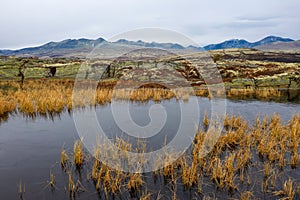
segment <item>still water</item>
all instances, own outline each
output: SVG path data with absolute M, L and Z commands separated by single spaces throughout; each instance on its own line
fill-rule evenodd
M 18 185 L 21 180 L 25 185 L 25 199 L 69 199 L 69 194 L 65 191 L 67 186 L 67 174 L 62 171 L 60 167 L 60 153 L 63 146 L 71 153 L 74 140 L 79 139 L 71 113 L 66 111 L 56 116 L 52 119 L 41 117 L 30 118 L 17 114 L 11 115 L 7 121 L 0 124 L 0 199 L 18 199 Z M 230 115 L 240 115 L 251 124 L 257 116 L 270 116 L 277 112 L 280 115 L 283 122 L 287 122 L 294 114 L 300 114 L 300 104 L 285 103 L 265 102 L 253 100 L 252 101 L 242 100 L 227 100 L 226 112 Z M 153 136 L 153 149 L 159 148 L 166 134 L 171 137 L 174 132 L 178 129 L 178 125 L 180 121 L 180 112 L 179 103 L 175 100 L 167 100 L 159 103 L 151 101 L 144 103 L 140 103 L 136 102 L 130 103 L 129 109 L 132 118 L 135 123 L 141 126 L 146 126 L 150 121 L 149 112 L 149 108 L 155 104 L 159 104 L 165 108 L 167 118 L 164 126 L 158 135 Z M 115 123 L 110 104 L 101 106 L 97 106 L 96 111 L 99 123 L 105 132 L 112 135 L 122 132 Z M 98 199 L 92 181 L 85 181 L 86 191 L 80 194 L 79 199 Z M 192 98 L 197 98 L 201 115 L 205 112 L 210 113 L 210 102 L 207 98 L 191 97 Z M 55 191 L 51 191 L 49 184 L 49 175 L 51 169 L 56 177 L 56 187 Z M 83 169 L 79 175 L 84 181 L 87 176 L 87 172 Z M 184 102 L 182 106 L 187 106 L 190 102 Z M 300 176 L 299 169 L 297 175 Z

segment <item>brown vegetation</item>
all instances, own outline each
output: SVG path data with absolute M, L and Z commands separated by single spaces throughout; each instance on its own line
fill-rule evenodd
M 77 107 L 93 106 L 99 104 L 103 104 L 111 102 L 113 100 L 147 101 L 150 100 L 159 101 L 173 98 L 177 99 L 188 100 L 191 95 L 201 96 L 210 98 L 212 95 L 205 86 L 195 87 L 191 90 L 187 88 L 167 88 L 143 87 L 136 89 L 130 89 L 130 85 L 135 83 L 124 83 L 122 88 L 114 88 L 116 81 L 107 81 L 99 82 L 96 90 L 95 91 L 95 99 L 91 102 L 86 102 L 84 97 L 83 99 L 75 99 L 73 106 L 72 98 L 73 92 L 74 80 L 58 80 L 41 79 L 39 80 L 26 80 L 21 88 L 18 82 L 14 81 L 10 81 L 0 82 L 0 88 L 7 88 L 4 90 L 0 90 L 0 121 L 7 119 L 9 114 L 16 111 L 27 116 L 45 115 L 59 113 L 65 110 L 71 110 L 74 106 Z M 264 99 L 281 98 L 283 94 L 281 91 L 275 88 L 260 88 L 256 89 L 252 88 L 231 88 L 227 90 L 227 97 L 232 98 L 253 98 Z M 81 93 L 82 97 L 93 92 L 87 89 L 88 82 L 83 82 L 81 87 L 82 87 Z
M 152 173 L 154 177 L 160 177 L 170 181 L 173 194 L 173 199 L 177 199 L 177 189 L 181 184 L 187 189 L 197 188 L 198 192 L 205 197 L 203 188 L 204 180 L 208 183 L 214 184 L 219 190 L 229 191 L 232 195 L 240 191 L 240 199 L 254 199 L 258 191 L 250 190 L 257 182 L 261 183 L 263 188 L 262 192 L 267 194 L 279 196 L 288 199 L 292 199 L 296 194 L 297 184 L 294 179 L 285 179 L 281 172 L 289 167 L 298 168 L 300 163 L 299 159 L 300 129 L 300 116 L 296 115 L 286 124 L 282 123 L 279 115 L 275 114 L 273 116 L 262 119 L 258 118 L 253 126 L 249 126 L 241 117 L 231 116 L 226 116 L 224 122 L 225 129 L 223 134 L 218 138 L 217 142 L 210 152 L 206 155 L 203 154 L 202 150 L 207 132 L 203 129 L 198 130 L 191 150 L 186 153 L 173 163 L 169 162 L 171 157 L 176 155 L 168 154 L 164 155 L 162 159 L 165 164 L 164 168 Z M 107 197 L 112 197 L 116 195 L 123 195 L 127 192 L 138 196 L 145 193 L 150 199 L 151 194 L 147 193 L 147 184 L 146 177 L 140 173 L 126 173 L 105 165 L 101 161 L 108 159 L 114 159 L 116 156 L 104 143 L 95 149 L 94 160 L 87 160 L 87 162 L 93 162 L 90 175 L 95 185 L 97 191 L 104 191 Z M 129 158 L 127 152 L 145 152 L 146 148 L 144 143 L 139 143 L 135 148 L 133 144 L 118 137 L 115 142 L 121 152 L 125 152 L 121 158 L 125 160 Z M 72 194 L 74 191 L 71 180 L 71 185 L 69 189 Z M 280 185 L 278 180 L 284 178 L 284 182 Z M 147 162 L 147 160 L 138 160 L 139 163 Z M 252 180 L 255 173 L 255 181 Z M 244 184 L 249 186 L 244 188 Z M 256 160 L 259 156 L 260 161 Z M 132 161 L 133 166 L 136 162 Z

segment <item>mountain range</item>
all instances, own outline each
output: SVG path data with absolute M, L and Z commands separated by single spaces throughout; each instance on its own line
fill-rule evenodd
M 285 38 L 273 36 L 269 36 L 264 38 L 263 39 L 252 43 L 242 39 L 236 39 L 225 41 L 221 43 L 217 44 L 212 44 L 202 47 L 206 50 L 227 49 L 225 48 L 254 48 L 262 45 L 266 45 L 278 42 L 291 42 L 295 41 L 289 38 Z
M 83 38 L 81 39 L 69 39 L 58 42 L 50 42 L 46 44 L 40 46 L 20 49 L 18 50 L 0 50 L 0 55 L 9 56 L 20 56 L 25 57 L 29 56 L 44 57 L 84 57 L 96 47 L 97 45 L 106 43 L 111 44 L 134 46 L 148 47 L 165 49 L 182 50 L 211 50 L 233 48 L 242 48 L 273 49 L 279 50 L 283 49 L 285 50 L 292 46 L 294 50 L 296 49 L 300 49 L 300 41 L 295 41 L 289 38 L 285 38 L 273 36 L 268 36 L 261 40 L 252 43 L 242 39 L 234 39 L 225 41 L 221 43 L 215 44 L 211 44 L 203 47 L 199 47 L 191 46 L 185 47 L 179 44 L 173 43 L 168 43 L 146 42 L 140 40 L 136 41 L 132 41 L 121 39 L 115 42 L 109 42 L 102 38 L 94 39 L 96 40 Z

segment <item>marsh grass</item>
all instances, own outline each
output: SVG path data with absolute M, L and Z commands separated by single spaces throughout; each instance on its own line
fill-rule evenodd
M 250 200 L 254 199 L 254 195 L 253 192 L 249 191 L 246 191 L 242 192 L 242 193 L 240 197 L 240 200 Z
M 93 106 L 100 104 L 110 103 L 112 99 L 117 100 L 144 101 L 152 100 L 155 101 L 159 101 L 173 98 L 187 100 L 191 92 L 187 92 L 186 88 L 178 88 L 173 90 L 160 88 L 141 88 L 134 90 L 126 88 L 113 88 L 115 82 L 108 83 L 102 82 L 98 84 L 96 91 L 95 99 L 91 102 L 86 102 L 84 98 L 72 100 L 74 80 L 65 80 L 55 79 L 51 80 L 47 79 L 40 79 L 36 80 L 27 80 L 22 87 L 18 86 L 18 82 L 10 81 L 4 83 L 0 81 L 0 85 L 5 84 L 17 89 L 12 89 L 4 92 L 0 90 L 0 116 L 3 116 L 16 110 L 26 115 L 45 115 L 49 113 L 60 113 L 66 109 L 70 110 L 74 107 L 80 107 Z M 93 92 L 86 89 L 89 83 L 83 82 L 81 88 L 83 89 L 80 92 L 82 97 Z
M 133 191 L 131 192 L 135 192 L 139 190 L 140 190 L 144 182 L 143 183 L 142 177 L 140 173 L 134 173 L 136 174 L 132 174 L 129 179 L 127 186 L 128 190 Z
M 71 198 L 72 199 L 74 199 L 75 198 L 76 186 L 72 176 L 72 174 L 70 171 L 68 174 L 68 188 L 69 194 Z
M 26 184 L 22 183 L 22 180 L 20 180 L 18 186 L 18 191 L 19 199 L 21 200 L 25 199 L 25 194 L 26 190 L 25 185 Z
M 239 116 L 224 116 L 224 132 L 220 135 L 215 135 L 215 131 L 206 129 L 210 122 L 206 113 L 203 122 L 203 126 L 198 129 L 191 150 L 174 163 L 170 163 L 171 158 L 177 155 L 165 155 L 161 160 L 166 163 L 164 168 L 153 173 L 153 175 L 177 184 L 176 190 L 181 185 L 187 189 L 199 188 L 196 190 L 203 193 L 203 182 L 207 181 L 215 186 L 220 190 L 229 191 L 234 193 L 245 183 L 252 187 L 255 182 L 249 171 L 257 161 L 257 156 L 260 160 L 256 167 L 260 175 L 265 194 L 280 188 L 284 197 L 291 196 L 292 192 L 287 192 L 290 187 L 289 182 L 282 186 L 278 186 L 279 175 L 277 171 L 283 172 L 288 166 L 297 170 L 299 166 L 300 116 L 296 114 L 286 125 L 282 122 L 279 115 L 270 116 L 263 119 L 258 117 L 252 127 Z M 16 111 L 28 116 L 47 115 L 51 113 L 57 113 L 77 107 L 87 107 L 87 102 L 76 101 L 76 105 L 72 105 L 73 80 L 26 80 L 22 88 L 14 81 L 5 82 L 13 89 L 0 92 L 0 120 L 11 113 Z M 105 146 L 100 147 L 105 150 L 107 156 L 100 159 L 103 154 L 98 153 L 98 158 L 91 164 L 90 175 L 95 185 L 95 189 L 100 192 L 105 191 L 106 195 L 119 194 L 125 191 L 136 191 L 145 190 L 147 186 L 143 174 L 122 173 L 117 170 L 111 169 L 99 161 L 103 159 L 117 159 L 117 155 Z M 88 102 L 89 106 L 108 103 L 113 100 L 146 101 L 150 100 L 159 101 L 172 98 L 186 100 L 193 94 L 182 89 L 146 88 L 140 88 L 133 92 L 124 87 L 113 90 L 114 83 L 102 83 L 97 87 L 95 101 Z M 69 154 L 63 147 L 60 158 L 62 168 L 66 170 L 74 166 L 78 168 L 86 167 L 85 163 L 90 162 L 84 154 L 82 141 L 75 141 L 73 151 Z M 138 162 L 147 162 L 146 158 L 141 157 L 142 160 L 128 161 L 128 152 L 146 152 L 146 144 L 134 145 L 129 141 L 118 138 L 114 141 L 120 150 L 122 159 L 132 165 Z M 230 96 L 241 95 L 252 95 L 264 98 L 281 95 L 274 89 L 265 88 L 257 90 L 248 89 L 228 91 Z M 74 183 L 72 174 L 70 176 L 68 190 L 71 196 L 78 191 L 79 183 Z M 204 86 L 195 90 L 196 95 L 209 95 Z M 207 155 L 204 151 L 206 143 L 216 143 Z M 199 179 L 200 175 L 204 178 Z
M 284 124 L 277 113 L 272 116 L 263 119 L 257 118 L 255 124 L 250 126 L 240 116 L 227 116 L 225 132 L 218 138 L 215 145 L 207 155 L 203 155 L 202 148 L 205 141 L 206 132 L 204 127 L 197 129 L 192 148 L 174 162 L 170 163 L 171 158 L 176 155 L 166 153 L 161 159 L 165 164 L 163 168 L 152 173 L 154 180 L 165 180 L 160 184 L 165 184 L 171 193 L 169 198 L 176 199 L 181 199 L 177 194 L 181 187 L 185 191 L 194 191 L 204 198 L 207 194 L 206 189 L 208 185 L 213 185 L 220 191 L 225 191 L 232 195 L 241 199 L 256 199 L 259 194 L 272 196 L 273 195 L 286 199 L 291 199 L 296 195 L 297 181 L 291 178 L 287 180 L 281 185 L 278 183 L 285 177 L 286 169 L 291 166 L 292 162 L 290 162 L 296 151 L 299 152 L 300 131 L 300 115 L 293 116 L 289 122 Z M 105 194 L 105 198 L 114 198 L 118 196 L 124 196 L 140 198 L 148 198 L 153 199 L 155 193 L 151 192 L 150 197 L 148 191 L 152 186 L 148 184 L 149 175 L 138 173 L 126 173 L 109 167 L 100 161 L 107 156 L 113 160 L 116 155 L 103 144 L 95 148 L 94 159 L 85 159 L 86 164 L 81 167 L 92 166 L 88 170 L 97 192 Z M 114 141 L 121 152 L 126 152 L 122 155 L 122 159 L 129 161 L 127 152 L 146 152 L 146 144 L 140 141 L 133 142 L 117 137 Z M 72 196 L 77 192 L 77 187 L 69 173 L 69 191 Z M 75 141 L 74 150 L 80 146 L 80 141 Z M 293 167 L 298 170 L 299 162 L 295 160 Z M 261 183 L 262 190 L 258 191 L 253 189 Z M 70 166 L 76 166 L 74 157 L 73 162 Z M 140 164 L 148 160 L 139 160 Z M 82 151 L 80 155 L 84 156 Z M 74 152 L 73 156 L 77 156 Z
M 179 100 L 188 101 L 191 96 L 199 96 L 211 98 L 211 94 L 209 94 L 207 87 L 201 86 L 196 86 L 192 89 L 182 87 L 172 88 L 167 88 L 143 87 L 132 90 L 130 85 L 124 83 L 124 86 L 115 88 L 116 80 L 105 81 L 99 82 L 96 91 L 95 98 L 90 102 L 86 102 L 84 98 L 76 99 L 72 100 L 74 80 L 70 79 L 27 79 L 21 87 L 17 81 L 0 81 L 0 118 L 4 117 L 13 112 L 16 111 L 28 116 L 37 115 L 46 115 L 50 113 L 59 113 L 65 110 L 71 110 L 75 108 L 80 108 L 88 106 L 102 105 L 110 102 L 113 100 L 146 101 L 150 100 L 157 101 L 168 100 L 173 98 Z M 237 89 L 233 88 L 228 90 L 227 91 L 227 97 L 231 98 L 240 97 L 264 99 L 281 98 L 281 92 L 274 88 L 242 89 Z M 92 93 L 87 88 L 91 83 L 88 81 L 83 81 L 78 91 L 82 97 Z M 218 96 L 218 93 L 213 96 Z
M 60 158 L 61 167 L 64 169 L 67 167 L 67 163 L 70 159 L 65 150 L 64 147 L 63 147 L 61 151 Z
M 82 183 L 78 180 L 75 182 L 74 178 L 71 171 L 67 172 L 68 174 L 68 186 L 67 186 L 69 194 L 70 199 L 74 200 L 77 193 L 78 194 L 82 192 L 86 191 L 86 190 Z
M 280 197 L 284 196 L 285 197 L 281 199 L 293 200 L 296 192 L 293 185 L 293 180 L 291 179 L 286 180 L 283 184 L 283 189 L 275 192 L 273 193 L 277 196 L 282 196 Z
M 50 170 L 50 172 L 49 179 L 50 177 L 49 184 L 52 189 L 56 188 L 55 187 L 55 182 L 56 184 L 55 177 L 52 170 Z
M 77 140 L 74 142 L 73 153 L 74 158 L 74 162 L 76 166 L 76 167 L 80 167 L 82 166 L 84 161 L 83 146 L 82 140 Z
M 208 116 L 207 112 L 205 112 L 203 122 L 204 127 L 206 127 L 207 128 L 210 122 Z

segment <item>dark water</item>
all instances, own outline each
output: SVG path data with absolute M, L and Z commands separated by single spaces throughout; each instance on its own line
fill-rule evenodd
M 60 167 L 60 154 L 62 145 L 71 152 L 74 140 L 79 138 L 75 126 L 72 116 L 68 112 L 64 112 L 53 118 L 53 120 L 40 118 L 29 119 L 20 115 L 9 116 L 8 122 L 0 123 L 0 199 L 19 199 L 17 186 L 21 179 L 25 186 L 25 190 L 24 199 L 69 199 L 69 195 L 64 188 L 67 187 L 67 174 L 62 171 Z M 276 111 L 281 117 L 282 121 L 286 122 L 295 114 L 300 114 L 300 105 L 296 104 L 252 101 L 239 101 L 227 100 L 227 113 L 230 115 L 240 115 L 252 124 L 256 116 L 268 116 L 273 115 Z M 167 120 L 162 132 L 172 134 L 178 127 L 180 111 L 178 103 L 174 100 L 160 102 L 166 109 L 168 115 Z M 142 126 L 147 125 L 150 121 L 148 113 L 150 107 L 156 103 L 151 101 L 146 103 L 132 103 L 130 106 L 130 113 L 135 123 Z M 103 105 L 96 108 L 98 118 L 102 127 L 109 133 L 116 134 L 120 131 L 113 120 L 113 116 L 110 110 L 110 105 Z M 85 183 L 86 191 L 80 194 L 79 199 L 97 199 L 98 196 L 95 191 L 92 181 Z M 210 110 L 210 101 L 206 98 L 198 98 L 200 107 L 200 112 L 203 113 Z M 49 173 L 51 169 L 56 177 L 56 190 L 52 192 L 48 183 L 49 177 Z M 163 141 L 164 134 L 152 137 L 158 144 Z M 87 171 L 81 170 L 81 178 L 86 181 Z M 184 199 L 189 198 L 189 193 L 182 193 Z M 300 176 L 299 169 L 295 176 Z M 183 106 L 188 103 L 187 101 Z M 152 148 L 158 148 L 158 146 Z

